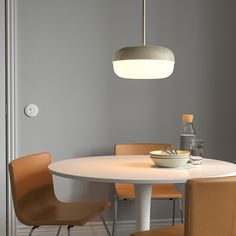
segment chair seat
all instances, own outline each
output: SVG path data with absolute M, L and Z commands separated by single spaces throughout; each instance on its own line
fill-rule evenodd
M 133 233 L 129 236 L 184 236 L 184 225 L 182 224 L 178 224 L 176 225 L 164 228 L 160 228 L 148 230 L 149 231 L 142 231 L 134 233 Z
M 154 184 L 156 185 L 152 185 L 152 199 L 178 199 L 182 197 L 181 193 L 177 191 L 174 185 L 172 184 Z M 134 185 L 132 184 L 117 184 L 115 185 L 116 191 L 116 193 L 120 201 L 121 200 L 125 200 L 123 199 L 131 200 L 135 198 L 134 187 Z
M 43 207 L 39 207 L 35 206 L 28 208 L 22 209 L 22 214 L 24 219 L 28 221 L 22 220 L 24 224 L 33 226 L 36 225 L 40 226 L 43 225 L 74 225 L 81 226 L 85 224 L 89 221 L 94 218 L 101 213 L 110 206 L 110 202 L 88 202 L 70 203 L 66 203 L 58 201 L 54 201 Z
M 111 205 L 109 201 L 87 202 L 61 202 L 53 195 L 54 191 L 53 190 L 52 185 L 48 185 L 27 194 L 18 202 L 20 215 L 19 213 L 18 216 L 19 220 L 24 224 L 29 226 L 56 225 L 76 225 L 81 226 L 83 225 L 101 213 Z M 37 197 L 40 196 L 40 198 Z

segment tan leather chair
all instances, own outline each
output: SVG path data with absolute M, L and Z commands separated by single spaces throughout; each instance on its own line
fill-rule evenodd
M 48 170 L 48 166 L 51 162 L 51 158 L 49 153 L 40 153 L 36 154 L 25 156 L 12 161 L 9 165 L 12 195 L 16 215 L 19 221 L 24 224 L 33 227 L 29 233 L 30 236 L 34 229 L 43 225 L 58 225 L 60 226 L 57 232 L 58 236 L 62 225 L 68 225 L 67 230 L 69 236 L 70 234 L 70 228 L 76 225 L 80 226 L 85 224 L 89 221 L 97 216 L 100 216 L 104 224 L 107 233 L 110 234 L 103 217 L 101 213 L 110 206 L 110 202 L 106 201 L 96 202 L 89 202 L 67 203 L 59 201 L 56 197 L 54 193 L 52 176 Z
M 186 181 L 186 198 L 185 202 L 186 210 L 185 225 L 175 225 L 170 227 L 158 229 L 154 229 L 147 231 L 143 231 L 131 234 L 131 236 L 236 236 L 236 177 L 224 177 L 220 178 L 194 179 Z
M 163 148 L 171 147 L 174 145 L 168 144 L 146 144 L 141 143 L 137 144 L 116 144 L 114 148 L 114 152 L 117 157 L 120 155 L 149 155 L 150 151 L 159 150 Z M 182 197 L 181 193 L 177 191 L 173 184 L 155 184 L 152 188 L 152 199 L 166 199 L 173 200 L 173 208 L 172 223 L 174 226 L 175 220 L 175 200 L 178 200 L 179 204 L 182 223 L 183 223 L 183 215 L 181 201 L 181 197 Z M 118 201 L 123 200 L 135 200 L 134 187 L 132 184 L 115 184 L 114 208 L 113 230 L 112 235 L 117 235 L 117 219 L 118 205 Z

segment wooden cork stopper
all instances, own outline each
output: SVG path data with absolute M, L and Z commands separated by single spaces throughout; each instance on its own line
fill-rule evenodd
M 191 114 L 183 114 L 182 117 L 182 122 L 186 123 L 193 122 L 193 115 Z

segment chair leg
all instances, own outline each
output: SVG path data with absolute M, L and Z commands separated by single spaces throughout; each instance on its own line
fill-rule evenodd
M 103 224 L 108 236 L 111 236 L 111 234 L 106 223 L 104 218 L 102 214 L 100 214 L 101 219 L 103 223 Z
M 71 228 L 75 226 L 73 225 L 68 225 L 67 230 L 68 236 L 71 236 L 70 231 Z
M 61 229 L 62 225 L 60 225 L 57 232 L 56 236 L 59 236 Z
M 181 199 L 178 199 L 179 206 L 181 218 L 182 225 L 184 223 L 183 218 L 183 212 Z
M 40 226 L 33 226 L 30 231 L 29 234 L 29 236 L 31 236 L 34 230 Z
M 172 199 L 173 203 L 173 207 L 172 220 L 172 225 L 176 224 L 175 223 L 175 199 Z
M 113 207 L 114 207 L 113 223 L 112 234 L 112 236 L 117 236 L 117 224 L 118 208 L 118 199 L 117 195 L 114 195 Z

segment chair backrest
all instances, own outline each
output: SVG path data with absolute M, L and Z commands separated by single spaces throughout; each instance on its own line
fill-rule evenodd
M 38 153 L 18 158 L 9 163 L 9 169 L 11 185 L 12 196 L 15 210 L 17 218 L 23 223 L 27 225 L 30 225 L 28 218 L 29 212 L 33 212 L 34 208 L 35 207 L 39 208 L 45 204 L 50 204 L 50 201 L 55 199 L 53 187 L 52 175 L 48 172 L 48 166 L 51 162 L 51 158 L 49 153 Z
M 171 147 L 174 145 L 170 144 L 166 144 L 148 143 L 134 143 L 130 144 L 116 144 L 114 148 L 114 154 L 117 155 L 148 155 L 150 151 L 159 150 L 163 148 Z
M 168 147 L 172 147 L 172 145 L 170 144 L 166 144 L 146 143 L 133 143 L 127 144 L 129 143 L 125 144 L 116 144 L 114 147 L 114 153 L 118 158 L 120 154 L 121 155 L 148 155 L 150 151 L 160 150 L 160 149 Z M 131 188 L 130 186 L 132 185 L 128 184 L 115 183 L 115 188 L 116 194 L 121 196 L 121 195 L 125 196 L 127 192 L 132 191 L 132 197 L 133 199 L 135 195 L 133 185 Z M 125 188 L 128 187 L 127 189 Z
M 186 184 L 185 219 L 185 236 L 236 236 L 236 177 L 221 177 L 223 178 L 218 178 L 198 179 L 188 180 Z

